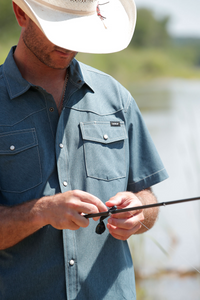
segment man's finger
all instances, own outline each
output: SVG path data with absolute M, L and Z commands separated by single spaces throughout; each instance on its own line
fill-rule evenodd
M 83 202 L 88 203 L 95 205 L 98 209 L 97 213 L 100 212 L 108 211 L 107 210 L 107 208 L 105 204 L 98 198 L 93 195 L 86 192 L 81 191 L 77 190 L 72 191 L 73 195 L 78 198 Z
M 136 216 L 142 212 L 142 210 L 138 210 L 140 209 L 136 210 L 132 210 L 125 212 L 118 213 L 112 214 L 112 218 L 119 219 L 128 219 L 134 216 Z M 126 207 L 127 210 L 129 207 Z M 130 207 L 131 209 L 131 206 Z

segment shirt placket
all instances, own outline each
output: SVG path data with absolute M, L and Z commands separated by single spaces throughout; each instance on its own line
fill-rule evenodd
M 78 269 L 77 260 L 76 245 L 76 241 L 75 232 L 70 230 L 63 230 L 63 245 L 64 249 L 65 269 L 66 289 L 67 296 L 67 300 L 75 300 L 77 296 L 78 290 Z
M 63 240 L 65 268 L 66 292 L 67 296 L 67 300 L 75 300 L 77 295 L 78 287 L 78 275 L 76 239 L 75 232 L 71 230 L 63 230 Z M 58 176 L 61 192 L 63 193 L 71 190 L 70 178 L 68 162 L 69 157 L 68 154 L 66 136 L 64 122 L 64 114 L 62 113 L 59 120 L 57 129 L 56 142 L 56 154 L 57 162 Z
M 71 188 L 70 181 L 70 177 L 68 163 L 68 153 L 67 149 L 66 138 L 64 130 L 63 114 L 61 114 L 58 124 L 57 130 L 56 141 L 56 153 L 57 165 L 58 175 L 61 192 L 63 193 L 70 190 Z

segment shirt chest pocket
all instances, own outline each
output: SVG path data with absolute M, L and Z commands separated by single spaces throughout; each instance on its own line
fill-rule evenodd
M 127 139 L 127 135 L 124 124 L 123 122 L 94 122 L 90 123 L 81 123 L 80 126 L 82 135 L 84 151 L 87 176 L 90 177 L 107 181 L 118 179 L 126 176 L 125 145 L 125 140 Z
M 29 129 L 25 130 L 21 130 L 17 131 L 7 132 L 0 134 L 0 190 L 6 192 L 21 193 L 26 191 L 40 184 L 42 180 L 40 161 L 39 157 L 38 148 L 38 144 L 35 129 Z

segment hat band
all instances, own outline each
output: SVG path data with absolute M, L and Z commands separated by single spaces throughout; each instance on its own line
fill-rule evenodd
M 35 1 L 40 3 L 41 4 L 42 4 L 47 7 L 52 8 L 52 9 L 64 12 L 71 14 L 78 15 L 86 15 L 86 16 L 95 14 L 96 12 L 96 10 L 90 11 L 91 12 L 86 11 L 74 10 L 61 7 L 59 7 L 55 5 L 45 2 L 47 1 L 39 0 L 40 1 L 36 0 L 35 0 Z

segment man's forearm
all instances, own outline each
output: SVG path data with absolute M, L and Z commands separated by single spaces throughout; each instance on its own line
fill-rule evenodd
M 6 206 L 0 206 L 0 250 L 3 250 L 12 246 L 16 244 L 25 238 L 32 234 L 38 230 L 42 227 L 39 220 L 40 220 L 39 216 L 40 212 L 39 211 L 39 207 L 37 204 L 38 200 L 34 200 L 29 202 L 15 206 L 10 207 Z
M 143 233 L 152 228 L 156 221 L 158 216 L 159 210 L 158 206 L 153 208 L 144 209 L 143 211 L 144 217 L 144 221 L 142 222 L 142 226 L 136 233 L 136 234 L 140 234 Z M 146 205 L 154 203 L 157 203 L 157 200 L 155 196 L 151 191 L 151 189 L 146 189 L 138 193 L 136 193 L 136 195 L 139 199 L 141 201 L 142 205 Z

